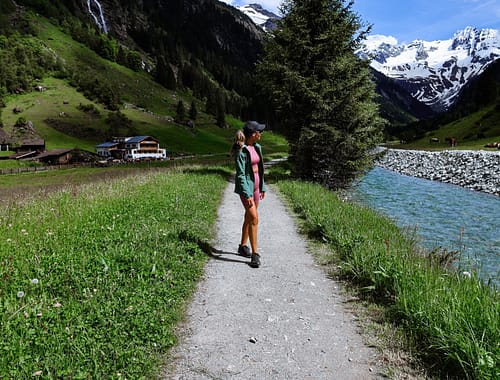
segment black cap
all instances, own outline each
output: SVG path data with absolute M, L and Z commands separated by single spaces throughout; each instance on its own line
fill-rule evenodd
M 255 121 L 249 121 L 245 123 L 244 130 L 248 131 L 249 132 L 262 132 L 265 128 L 266 127 L 265 124 L 261 124 Z

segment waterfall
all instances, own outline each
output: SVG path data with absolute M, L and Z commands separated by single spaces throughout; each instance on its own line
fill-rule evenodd
M 101 5 L 98 0 L 87 0 L 88 9 L 90 14 L 94 19 L 95 22 L 103 32 L 107 34 L 108 32 L 106 23 L 104 18 L 104 14 Z M 99 13 L 98 17 L 93 11 L 92 8 L 92 4 L 95 4 L 98 9 Z

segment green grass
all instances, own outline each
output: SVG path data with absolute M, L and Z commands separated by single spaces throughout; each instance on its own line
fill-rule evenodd
M 175 343 L 174 330 L 182 315 L 184 303 L 193 291 L 207 257 L 196 241 L 211 239 L 222 191 L 227 183 L 227 170 L 216 167 L 178 171 L 155 171 L 84 185 L 69 185 L 43 198 L 11 199 L 0 210 L 0 378 L 30 378 L 34 376 L 45 378 L 153 378 L 166 351 Z
M 7 160 L 0 160 L 0 169 L 20 168 L 27 167 L 38 166 L 41 164 L 30 161 L 29 161 L 9 160 L 11 159 Z M 10 152 L 10 154 L 14 154 L 14 152 Z
M 51 78 L 45 78 L 42 84 L 48 88 L 43 92 L 29 92 L 23 95 L 11 96 L 6 99 L 6 106 L 2 114 L 2 119 L 5 131 L 14 136 L 14 125 L 19 117 L 23 117 L 28 121 L 32 121 L 36 130 L 46 141 L 46 149 L 67 148 L 79 148 L 94 152 L 96 144 L 103 142 L 90 135 L 86 138 L 79 138 L 57 131 L 47 124 L 46 119 L 54 119 L 72 126 L 73 135 L 81 134 L 78 130 L 89 127 L 94 130 L 107 130 L 103 117 L 92 119 L 83 112 L 77 109 L 79 104 L 94 104 L 100 111 L 104 112 L 103 108 L 96 103 L 91 102 L 64 81 L 59 79 Z M 16 114 L 11 111 L 18 106 L 23 112 Z
M 386 305 L 386 313 L 392 321 L 402 327 L 420 355 L 434 372 L 442 376 L 454 376 L 471 379 L 496 379 L 500 377 L 500 299 L 498 291 L 483 284 L 473 272 L 470 277 L 455 271 L 442 269 L 437 258 L 426 258 L 405 231 L 401 231 L 389 220 L 368 209 L 343 201 L 335 194 L 317 185 L 290 181 L 279 181 L 278 185 L 293 210 L 300 216 L 304 230 L 310 237 L 326 244 L 329 248 L 322 261 L 334 264 L 338 269 L 336 273 L 355 284 L 360 293 Z
M 498 111 L 495 110 L 495 106 L 490 106 L 451 123 L 445 125 L 434 131 L 428 132 L 425 137 L 418 140 L 402 146 L 402 148 L 409 149 L 451 149 L 474 150 L 483 149 L 486 144 L 500 141 L 500 120 Z M 446 137 L 457 137 L 457 147 L 450 148 L 445 140 Z M 429 139 L 433 137 L 438 137 L 441 142 L 430 144 Z

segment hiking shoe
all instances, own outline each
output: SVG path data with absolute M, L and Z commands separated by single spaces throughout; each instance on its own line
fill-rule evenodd
M 250 258 L 251 257 L 251 253 L 249 247 L 245 245 L 239 245 L 238 250 L 238 255 L 248 258 Z
M 256 253 L 252 253 L 251 257 L 251 261 L 249 265 L 253 268 L 257 268 L 260 267 L 260 255 Z

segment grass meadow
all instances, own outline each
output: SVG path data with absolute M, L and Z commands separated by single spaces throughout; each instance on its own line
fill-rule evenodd
M 218 167 L 152 171 L 86 184 L 68 185 L 42 197 L 14 197 L 1 201 L 0 218 L 0 379 L 51 378 L 85 379 L 92 378 L 153 378 L 167 350 L 175 343 L 174 330 L 183 315 L 183 306 L 192 293 L 201 274 L 207 257 L 196 241 L 211 239 L 222 191 L 227 183 L 227 171 Z
M 140 168 L 72 169 L 48 173 L 6 175 L 1 178 L 11 178 L 11 186 L 1 183 L 1 192 L 12 191 L 8 197 L 1 197 L 0 222 L 0 379 L 34 378 L 155 378 L 164 362 L 167 352 L 176 342 L 175 327 L 183 318 L 184 308 L 201 276 L 207 257 L 200 242 L 211 240 L 220 200 L 230 172 L 226 162 L 222 164 Z M 291 210 L 298 215 L 301 228 L 308 237 L 323 244 L 321 262 L 328 265 L 333 275 L 343 280 L 365 300 L 381 308 L 384 320 L 404 332 L 411 352 L 416 353 L 437 378 L 498 379 L 500 374 L 500 307 L 498 291 L 481 283 L 474 273 L 466 274 L 441 267 L 439 255 L 422 251 L 409 234 L 401 230 L 390 220 L 369 209 L 344 201 L 336 194 L 316 185 L 291 180 L 281 166 L 269 168 L 268 178 L 277 188 Z M 37 183 L 26 192 L 16 191 L 15 181 Z
M 395 226 L 393 222 L 373 211 L 357 205 L 343 201 L 334 193 L 312 184 L 284 180 L 276 183 L 292 209 L 299 216 L 303 230 L 309 237 L 325 244 L 327 248 L 321 261 L 331 265 L 336 275 L 354 285 L 360 294 L 373 302 L 383 304 L 387 319 L 402 328 L 415 351 L 439 378 L 500 379 L 500 299 L 498 291 L 481 283 L 474 273 L 462 273 L 441 268 L 438 257 L 423 254 L 410 236 Z

